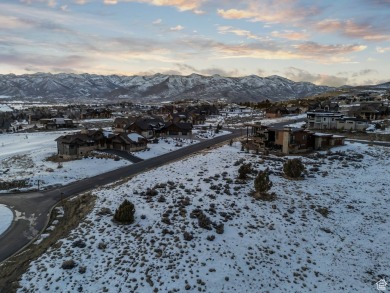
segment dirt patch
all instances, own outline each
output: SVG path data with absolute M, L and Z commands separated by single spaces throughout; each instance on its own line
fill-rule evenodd
M 80 158 L 75 159 L 73 158 L 63 158 L 59 156 L 56 154 L 53 155 L 46 158 L 46 161 L 57 163 L 67 162 L 71 161 L 80 160 Z
M 56 206 L 63 207 L 64 211 L 63 217 L 57 217 L 56 210 L 55 208 L 52 212 L 48 227 L 51 225 L 54 220 L 58 221 L 53 231 L 46 231 L 51 235 L 37 244 L 32 244 L 27 248 L 18 254 L 12 257 L 0 265 L 0 293 L 8 293 L 15 292 L 19 287 L 19 279 L 29 266 L 31 262 L 41 256 L 49 247 L 62 245 L 56 241 L 67 236 L 71 230 L 77 227 L 77 226 L 93 208 L 95 204 L 96 197 L 89 193 L 74 198 L 65 200 Z

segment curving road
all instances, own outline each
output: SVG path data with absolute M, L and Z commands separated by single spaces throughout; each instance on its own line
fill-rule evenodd
M 13 194 L 0 194 L 0 203 L 10 206 L 16 213 L 15 218 L 11 226 L 5 233 L 0 236 L 0 263 L 16 253 L 28 245 L 45 227 L 50 216 L 50 212 L 53 206 L 62 199 L 111 183 L 166 164 L 183 158 L 187 156 L 223 142 L 245 135 L 245 131 L 241 130 L 229 130 L 233 133 L 191 145 L 169 153 L 124 167 L 102 174 L 65 185 L 57 189 L 40 192 L 23 193 Z

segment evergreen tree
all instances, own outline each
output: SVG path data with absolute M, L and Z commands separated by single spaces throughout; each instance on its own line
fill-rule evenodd
M 262 171 L 260 171 L 255 179 L 254 183 L 254 187 L 257 194 L 262 195 L 267 195 L 268 192 L 271 188 L 273 184 L 270 180 L 269 177 L 269 172 L 268 167 L 266 170 Z
M 125 223 L 130 224 L 134 222 L 135 207 L 133 203 L 132 203 L 126 199 L 125 199 L 115 212 L 114 216 L 114 220 L 121 223 Z
M 285 162 L 283 166 L 283 170 L 286 175 L 287 176 L 291 178 L 297 178 L 301 177 L 303 172 L 305 169 L 305 168 L 302 162 L 299 158 L 294 158 L 296 159 L 290 159 Z
M 249 174 L 252 172 L 251 163 L 245 164 L 245 163 L 241 165 L 238 171 L 239 174 L 238 179 L 242 179 L 243 180 L 247 179 Z

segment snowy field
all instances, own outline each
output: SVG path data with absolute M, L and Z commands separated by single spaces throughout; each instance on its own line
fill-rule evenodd
M 55 132 L 21 133 L 8 134 L 0 135 L 0 181 L 26 180 L 32 189 L 37 189 L 39 180 L 40 188 L 56 185 L 62 185 L 85 178 L 93 176 L 131 164 L 129 161 L 124 160 L 116 161 L 111 158 L 102 158 L 90 157 L 58 164 L 45 159 L 57 153 L 57 144 L 54 140 L 60 136 L 70 133 L 70 131 L 57 131 Z M 227 131 L 221 131 L 216 135 L 213 130 L 208 130 L 204 131 L 194 130 L 193 139 L 179 138 L 161 138 L 158 144 L 149 143 L 147 151 L 134 152 L 133 155 L 143 159 L 149 159 L 178 149 L 199 142 L 199 140 L 209 139 L 230 133 Z M 26 190 L 30 188 L 19 188 L 22 190 Z M 8 190 L 0 190 L 0 193 Z
M 13 109 L 9 107 L 10 106 L 4 104 L 0 104 L 0 112 L 12 112 L 13 110 Z
M 252 114 L 244 114 L 233 116 L 215 116 L 209 117 L 206 121 L 205 125 L 207 126 L 211 125 L 214 127 L 218 124 L 228 128 L 236 128 L 244 126 L 245 123 L 250 123 L 261 122 L 262 125 L 267 125 L 284 122 L 297 120 L 298 119 L 307 118 L 307 113 L 291 116 L 286 116 L 278 118 L 265 118 L 261 115 L 255 116 L 250 115 Z M 237 119 L 233 122 L 228 119 L 233 117 Z
M 198 130 L 194 129 L 192 136 L 195 139 L 187 138 L 180 138 L 168 137 L 159 139 L 159 143 L 155 144 L 151 143 L 148 144 L 148 149 L 144 151 L 134 152 L 132 154 L 140 158 L 145 160 L 171 152 L 190 145 L 198 143 L 200 140 L 204 140 L 211 139 L 215 137 L 225 135 L 232 132 L 226 131 L 221 131 L 217 133 L 213 130 Z
M 4 205 L 0 204 L 0 235 L 4 233 L 8 228 L 11 224 L 13 219 L 13 212 L 8 208 Z
M 272 118 L 262 119 L 261 122 L 262 125 L 267 125 L 275 123 L 279 123 L 283 122 L 292 121 L 299 119 L 306 118 L 307 116 L 307 114 L 305 113 L 303 114 L 292 116 L 288 116 L 277 118 Z
M 240 143 L 234 143 L 232 147 L 226 146 L 138 175 L 122 185 L 109 189 L 96 190 L 97 200 L 95 209 L 69 236 L 61 240 L 31 265 L 28 271 L 22 276 L 20 292 L 255 292 L 376 292 L 375 284 L 380 278 L 390 279 L 390 224 L 389 196 L 390 149 L 355 143 L 333 149 L 330 153 L 316 153 L 303 158 L 308 173 L 304 180 L 291 181 L 282 177 L 282 165 L 285 158 L 271 156 L 265 157 L 240 152 Z M 238 169 L 242 162 L 251 163 L 255 170 L 271 169 L 272 191 L 278 196 L 274 202 L 255 201 L 249 194 L 253 187 L 254 176 L 244 183 L 237 181 Z M 106 207 L 113 212 L 124 199 L 130 199 L 136 206 L 136 222 L 130 226 L 119 226 L 112 222 L 112 214 L 107 214 Z M 72 269 L 62 269 L 62 263 L 72 260 L 77 265 Z M 201 214 L 211 222 L 203 221 L 203 229 L 198 223 Z M 154 194 L 147 189 L 154 188 L 159 194 Z
M 6 134 L 0 135 L 0 177 L 1 181 L 26 180 L 32 188 L 37 188 L 39 179 L 40 188 L 59 184 L 61 185 L 92 176 L 130 164 L 130 162 L 123 160 L 118 161 L 108 158 L 100 159 L 91 157 L 62 163 L 60 164 L 45 160 L 49 157 L 57 153 L 57 144 L 55 139 L 70 132 L 68 131 L 58 131 L 54 132 L 22 133 Z M 3 190 L 2 192 L 8 192 Z
M 199 142 L 198 140 L 173 138 L 169 137 L 167 138 L 160 138 L 158 143 L 156 144 L 152 143 L 148 143 L 148 149 L 144 151 L 134 152 L 132 154 L 140 158 L 145 160 L 174 151 L 180 148 L 188 146 Z

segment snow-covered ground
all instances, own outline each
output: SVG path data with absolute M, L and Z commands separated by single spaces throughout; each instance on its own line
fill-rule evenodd
M 2 204 L 0 204 L 0 235 L 4 233 L 8 228 L 11 224 L 13 219 L 13 213 L 9 208 Z
M 290 121 L 294 121 L 298 119 L 306 118 L 307 116 L 307 114 L 306 113 L 302 114 L 291 116 L 286 116 L 278 118 L 274 118 L 270 119 L 271 118 L 263 119 L 260 121 L 262 125 L 269 125 L 269 124 L 285 122 Z
M 148 145 L 148 149 L 144 151 L 135 152 L 131 154 L 145 160 L 171 152 L 183 147 L 189 146 L 189 145 L 198 143 L 201 140 L 211 139 L 215 137 L 225 135 L 231 133 L 228 131 L 222 131 L 222 130 L 217 133 L 213 130 L 204 130 L 194 129 L 192 136 L 195 139 L 187 138 L 176 138 L 172 137 L 160 138 L 158 144 L 150 143 Z
M 210 139 L 216 137 L 232 133 L 230 131 L 222 130 L 221 130 L 217 133 L 215 133 L 215 129 L 205 129 L 207 130 L 199 129 L 194 129 L 193 132 L 193 136 L 197 138 L 202 140 L 206 139 Z
M 384 129 L 376 129 L 375 124 L 371 124 L 366 130 L 367 133 L 373 133 L 381 135 L 390 134 L 390 126 L 389 126 Z
M 68 131 L 57 131 L 55 132 L 19 133 L 0 135 L 0 181 L 10 182 L 14 180 L 26 180 L 28 185 L 32 188 L 37 188 L 39 179 L 40 188 L 59 184 L 61 185 L 92 176 L 127 165 L 132 164 L 125 160 L 116 161 L 111 158 L 94 158 L 90 157 L 72 161 L 64 162 L 60 164 L 45 160 L 49 157 L 57 153 L 57 144 L 55 139 L 70 132 Z M 1 189 L 0 192 L 7 192 Z
M 199 142 L 199 140 L 188 139 L 184 138 L 174 138 L 168 137 L 166 138 L 160 138 L 158 143 L 154 144 L 155 143 L 148 143 L 148 149 L 144 151 L 134 152 L 132 154 L 140 158 L 145 160 L 174 151 L 178 149 L 189 145 L 194 144 Z
M 299 119 L 306 118 L 307 114 L 306 113 L 297 115 L 289 116 L 285 116 L 278 118 L 265 118 L 260 115 L 254 116 L 246 114 L 238 115 L 233 117 L 237 118 L 233 123 L 228 120 L 231 116 L 226 117 L 222 116 L 214 116 L 207 119 L 205 125 L 209 126 L 210 125 L 215 126 L 219 124 L 225 127 L 232 128 L 243 127 L 244 123 L 250 123 L 261 122 L 262 125 L 269 125 L 271 124 L 292 121 Z M 244 121 L 239 121 L 242 120 Z
M 85 178 L 93 176 L 131 164 L 129 161 L 124 160 L 116 161 L 111 158 L 102 158 L 90 157 L 58 164 L 45 159 L 57 153 L 57 145 L 54 139 L 71 132 L 69 131 L 56 131 L 54 132 L 20 133 L 6 134 L 0 135 L 0 181 L 10 182 L 16 180 L 26 180 L 29 188 L 18 188 L 24 190 L 31 188 L 36 189 L 39 181 L 40 188 L 56 185 L 62 185 Z M 231 133 L 227 131 L 221 131 L 215 135 L 214 130 L 199 131 L 201 130 L 194 130 L 193 139 L 179 138 L 175 138 L 169 137 L 160 139 L 158 144 L 148 143 L 148 150 L 132 153 L 136 156 L 143 159 L 149 159 L 178 149 L 193 144 L 198 143 L 200 139 L 210 139 L 214 137 Z M 0 192 L 7 192 L 7 190 L 0 190 Z
M 390 148 L 353 143 L 333 149 L 330 153 L 315 153 L 303 159 L 308 172 L 304 180 L 291 181 L 282 177 L 282 165 L 285 158 L 271 156 L 265 157 L 240 152 L 240 143 L 234 143 L 232 147 L 226 146 L 138 175 L 127 182 L 111 189 L 94 191 L 97 198 L 96 207 L 78 227 L 34 262 L 22 277 L 20 292 L 178 292 L 376 292 L 375 283 L 383 278 L 390 279 L 390 246 L 389 203 Z M 249 194 L 253 187 L 254 176 L 245 183 L 236 181 L 241 162 L 251 163 L 255 170 L 271 169 L 272 191 L 278 196 L 274 202 L 255 201 Z M 103 208 L 114 211 L 125 198 L 131 200 L 136 206 L 136 222 L 129 226 L 117 226 Z M 76 268 L 66 270 L 61 268 L 64 261 L 74 260 Z M 203 221 L 205 229 L 199 226 L 198 219 L 201 213 L 212 222 Z M 158 195 L 148 192 L 148 188 L 156 188 Z M 80 241 L 86 244 L 81 249 Z
M 5 104 L 0 104 L 0 112 L 11 112 L 14 110 L 7 105 Z

